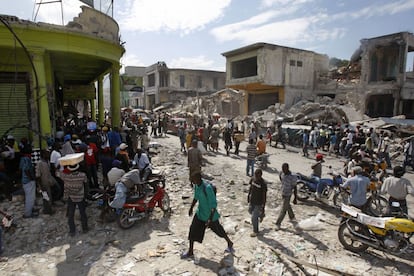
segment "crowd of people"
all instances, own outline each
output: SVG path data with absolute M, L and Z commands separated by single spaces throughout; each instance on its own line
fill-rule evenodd
M 2 193 L 8 197 L 17 192 L 16 183 L 21 183 L 20 191 L 24 193 L 25 203 L 23 218 L 34 218 L 40 214 L 35 205 L 36 189 L 41 192 L 43 199 L 43 213 L 53 215 L 55 203 L 64 202 L 67 206 L 69 235 L 76 235 L 74 216 L 76 207 L 80 210 L 82 231 L 86 233 L 89 229 L 85 211 L 86 205 L 85 199 L 90 189 L 117 185 L 120 179 L 138 176 L 140 181 L 144 181 L 153 173 L 149 153 L 150 136 L 157 137 L 167 134 L 168 115 L 164 113 L 157 116 L 147 125 L 141 116 L 134 118 L 124 115 L 122 127 L 118 128 L 105 124 L 98 128 L 94 122 L 88 122 L 83 128 L 61 127 L 49 150 L 41 150 L 40 160 L 35 167 L 31 159 L 32 148 L 30 142 L 24 137 L 18 144 L 11 135 L 7 136 L 1 155 L 4 161 L 5 170 L 0 175 Z M 262 131 L 257 122 L 236 124 L 233 120 L 228 120 L 225 126 L 220 125 L 217 118 L 209 117 L 206 123 L 177 125 L 177 133 L 181 152 L 187 154 L 189 173 L 189 181 L 194 190 L 194 199 L 188 214 L 192 216 L 194 205 L 198 202 L 198 207 L 189 231 L 190 249 L 181 256 L 186 259 L 193 256 L 194 242 L 202 242 L 206 228 L 210 228 L 219 236 L 227 241 L 227 252 L 234 252 L 233 244 L 220 224 L 216 196 L 212 185 L 202 178 L 203 159 L 202 155 L 205 151 L 218 152 L 221 136 L 226 154 L 240 155 L 240 144 L 247 139 L 246 154 L 246 176 L 250 177 L 250 187 L 247 200 L 253 228 L 252 237 L 259 235 L 259 224 L 265 216 L 267 185 L 262 176 L 262 168 L 255 169 L 256 157 L 267 153 L 267 144 L 271 145 L 272 137 L 277 137 L 275 148 L 278 142 L 285 148 L 285 140 L 281 123 L 276 124 L 278 136 L 271 135 L 271 130 Z M 361 128 L 322 126 L 318 128 L 314 126 L 309 130 L 304 130 L 302 134 L 302 156 L 309 157 L 311 151 L 315 151 L 316 163 L 312 165 L 313 177 L 317 182 L 322 176 L 323 154 L 341 156 L 349 160 L 346 167 L 349 178 L 342 186 L 350 190 L 350 204 L 362 208 L 366 202 L 366 191 L 370 179 L 363 173 L 367 171 L 366 160 L 383 159 L 386 163 L 386 168 L 394 168 L 393 175 L 385 179 L 380 192 L 389 195 L 389 203 L 398 201 L 407 215 L 406 195 L 414 193 L 411 183 L 404 176 L 405 165 L 411 165 L 413 146 L 412 140 L 407 141 L 405 145 L 406 158 L 402 166 L 392 166 L 389 154 L 389 136 L 387 132 L 377 132 L 372 128 L 365 132 Z M 287 213 L 292 222 L 296 223 L 294 211 L 290 203 L 293 194 L 296 202 L 296 177 L 289 169 L 289 163 L 283 163 L 280 174 L 282 207 L 276 222 L 276 229 L 280 229 L 282 221 Z M 82 154 L 82 159 L 73 158 L 73 162 L 64 163 L 77 154 Z M 102 172 L 102 177 L 98 177 L 98 171 Z

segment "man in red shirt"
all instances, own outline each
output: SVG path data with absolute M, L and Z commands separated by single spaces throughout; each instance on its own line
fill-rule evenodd
M 88 184 L 90 188 L 99 188 L 98 178 L 97 173 L 97 161 L 98 149 L 95 143 L 92 142 L 90 136 L 87 136 L 86 139 L 87 145 L 87 149 L 85 153 L 86 172 L 87 174 Z

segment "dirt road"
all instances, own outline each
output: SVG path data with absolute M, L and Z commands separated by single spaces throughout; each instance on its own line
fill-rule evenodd
M 87 209 L 91 230 L 88 234 L 78 234 L 72 238 L 67 235 L 67 226 L 64 207 L 57 207 L 54 216 L 43 215 L 35 219 L 21 219 L 23 203 L 2 202 L 1 206 L 16 215 L 18 226 L 14 233 L 3 233 L 5 254 L 10 260 L 6 263 L 0 263 L 0 275 L 201 275 L 325 275 L 329 274 L 374 275 L 412 275 L 414 262 L 412 256 L 397 257 L 374 250 L 358 255 L 345 250 L 338 241 L 337 231 L 341 213 L 331 205 L 311 200 L 293 206 L 298 222 L 309 226 L 308 230 L 298 230 L 286 217 L 280 230 L 276 231 L 274 226 L 280 207 L 280 185 L 278 174 L 282 163 L 289 162 L 292 171 L 310 175 L 312 160 L 301 156 L 297 148 L 282 149 L 268 148 L 270 154 L 270 165 L 263 176 L 269 183 L 268 201 L 265 218 L 260 227 L 260 235 L 254 238 L 250 237 L 252 228 L 247 210 L 247 192 L 249 179 L 246 175 L 246 143 L 242 143 L 240 156 L 224 154 L 223 144 L 220 140 L 221 151 L 217 154 L 209 153 L 204 156 L 206 161 L 203 171 L 218 188 L 218 207 L 223 225 L 234 243 L 236 251 L 234 255 L 225 254 L 226 242 L 208 230 L 203 244 L 195 244 L 195 260 L 181 260 L 180 255 L 188 246 L 187 236 L 191 218 L 187 215 L 192 198 L 192 191 L 189 183 L 186 156 L 179 152 L 179 142 L 177 136 L 170 135 L 162 138 L 152 138 L 161 145 L 152 159 L 154 166 L 165 171 L 167 178 L 167 189 L 171 199 L 172 213 L 164 217 L 161 211 L 155 211 L 150 219 L 138 222 L 131 230 L 121 230 L 116 223 L 101 224 L 96 221 L 98 210 L 91 201 Z M 329 169 L 339 171 L 343 164 L 338 158 L 326 156 L 323 173 L 326 177 Z M 414 206 L 411 197 L 408 209 L 414 210 Z M 408 172 L 407 177 L 414 181 L 414 175 Z

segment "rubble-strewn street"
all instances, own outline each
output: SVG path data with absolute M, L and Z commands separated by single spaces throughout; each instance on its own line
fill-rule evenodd
M 278 175 L 282 162 L 289 162 L 292 171 L 310 174 L 312 159 L 302 157 L 298 148 L 276 149 L 268 146 L 271 164 L 263 176 L 269 183 L 266 217 L 259 227 L 260 233 L 257 237 L 251 238 L 252 227 L 247 209 L 248 178 L 245 173 L 246 142 L 242 143 L 240 156 L 225 156 L 222 139 L 219 153 L 206 153 L 205 158 L 206 162 L 202 172 L 217 185 L 218 207 L 223 225 L 233 242 L 236 251 L 234 255 L 225 254 L 226 242 L 208 230 L 203 244 L 195 243 L 195 260 L 180 260 L 180 254 L 188 248 L 187 234 L 191 221 L 188 211 L 192 198 L 192 191 L 189 183 L 186 156 L 179 152 L 179 140 L 175 135 L 159 138 L 151 138 L 162 145 L 152 159 L 154 166 L 165 171 L 167 176 L 167 190 L 170 196 L 172 211 L 168 217 L 157 209 L 149 220 L 141 221 L 130 230 L 121 230 L 116 223 L 97 223 L 99 209 L 90 201 L 87 212 L 91 230 L 86 234 L 79 233 L 74 237 L 69 237 L 64 205 L 55 207 L 56 213 L 51 216 L 42 214 L 39 218 L 23 219 L 23 202 L 1 202 L 1 208 L 14 215 L 17 226 L 13 232 L 3 233 L 4 245 L 4 255 L 9 258 L 8 262 L 0 263 L 0 275 L 211 275 L 352 275 L 412 275 L 414 263 L 412 253 L 398 257 L 370 249 L 365 253 L 358 255 L 345 250 L 338 241 L 337 230 L 340 219 L 340 212 L 329 205 L 311 200 L 293 205 L 296 218 L 303 229 L 296 228 L 286 218 L 282 224 L 282 229 L 275 231 L 275 223 L 280 207 L 280 183 Z M 322 174 L 327 176 L 329 166 L 338 171 L 342 168 L 341 160 L 327 155 Z M 411 215 L 414 208 L 412 196 L 409 200 L 409 208 Z M 410 170 L 405 176 L 414 182 L 414 176 Z M 78 231 L 80 221 L 76 220 Z

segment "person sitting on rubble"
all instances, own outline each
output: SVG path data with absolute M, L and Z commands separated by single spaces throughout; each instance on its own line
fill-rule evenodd
M 148 178 L 152 173 L 152 166 L 149 159 L 148 155 L 140 148 L 138 148 L 134 157 L 134 160 L 135 166 L 139 171 L 141 178 L 142 181 L 146 181 Z

